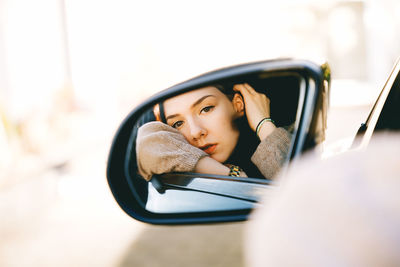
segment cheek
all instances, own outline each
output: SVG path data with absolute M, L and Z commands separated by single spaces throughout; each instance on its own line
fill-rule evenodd
M 210 131 L 214 133 L 218 133 L 219 135 L 223 135 L 227 134 L 231 131 L 233 130 L 233 118 L 228 114 L 224 112 L 219 111 L 212 114 L 208 119 L 206 123 L 207 123 L 207 127 Z
M 188 129 L 181 129 L 183 130 L 179 130 L 179 131 L 185 138 L 189 143 L 193 145 L 192 141 L 191 143 L 190 133 Z
M 234 126 L 234 118 L 232 114 L 222 112 L 217 114 L 216 115 L 215 117 L 209 125 L 208 129 L 212 129 L 210 133 L 214 135 L 219 137 L 219 141 L 223 143 L 228 144 L 231 146 L 235 147 L 237 140 L 238 140 L 239 132 Z
M 222 114 L 221 113 L 221 117 L 220 121 L 221 121 L 220 125 L 221 129 L 222 127 L 226 130 L 225 131 L 233 132 L 237 132 L 237 130 L 234 124 L 235 119 L 235 114 L 232 112 L 226 112 Z

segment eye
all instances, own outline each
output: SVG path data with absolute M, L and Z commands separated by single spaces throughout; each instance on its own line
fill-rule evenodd
M 178 121 L 174 123 L 173 122 L 172 127 L 177 129 L 178 128 L 182 126 L 183 125 L 183 121 Z
M 206 113 L 211 111 L 214 107 L 215 106 L 208 106 L 204 107 L 203 110 L 202 108 L 200 113 L 204 113 L 202 112 Z

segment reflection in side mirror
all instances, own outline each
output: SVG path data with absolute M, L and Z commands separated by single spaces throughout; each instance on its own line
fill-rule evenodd
M 244 65 L 209 73 L 173 87 L 153 97 L 128 116 L 127 120 L 123 123 L 112 147 L 108 165 L 108 180 L 115 197 L 123 209 L 137 219 L 154 223 L 172 223 L 171 218 L 185 218 L 186 222 L 190 222 L 190 214 L 197 214 L 197 218 L 205 218 L 212 213 L 224 214 L 224 216 L 246 216 L 259 199 L 261 192 L 270 188 L 276 174 L 280 172 L 294 156 L 314 140 L 305 132 L 311 129 L 320 129 L 312 120 L 319 90 L 323 90 L 323 70 L 303 63 L 290 65 L 290 60 L 282 60 Z M 117 185 L 116 180 L 123 183 Z
M 305 83 L 298 74 L 289 72 L 276 75 L 259 74 L 243 77 L 239 80 L 227 81 L 223 83 L 209 85 L 176 95 L 159 102 L 144 112 L 136 125 L 131 137 L 132 144 L 127 154 L 137 154 L 131 157 L 128 166 L 131 175 L 153 182 L 148 184 L 148 195 L 145 207 L 154 212 L 175 212 L 212 211 L 227 207 L 231 209 L 248 207 L 258 199 L 250 193 L 240 196 L 241 187 L 229 185 L 233 183 L 239 186 L 239 181 L 222 181 L 200 178 L 202 174 L 226 176 L 227 178 L 236 176 L 266 179 L 273 179 L 287 161 L 292 142 L 291 138 L 297 117 L 300 93 Z M 187 181 L 191 186 L 177 183 L 172 187 L 163 180 L 163 174 L 189 172 L 197 173 L 197 178 Z M 154 190 L 154 175 L 161 175 L 157 180 L 158 190 Z M 262 183 L 256 186 L 253 182 L 252 187 L 256 191 L 264 187 Z M 245 188 L 246 183 L 242 183 L 241 188 Z M 192 186 L 196 183 L 200 188 Z

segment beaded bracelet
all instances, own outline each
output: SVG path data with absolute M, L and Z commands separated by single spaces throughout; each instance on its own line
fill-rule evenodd
M 273 123 L 274 124 L 276 123 L 269 117 L 266 118 L 263 118 L 258 124 L 256 128 L 256 134 L 259 138 L 259 132 L 262 125 L 265 121 L 269 121 Z
M 226 165 L 228 166 L 230 170 L 229 172 L 229 176 L 236 177 L 240 177 L 240 173 L 242 170 L 239 166 L 228 164 Z

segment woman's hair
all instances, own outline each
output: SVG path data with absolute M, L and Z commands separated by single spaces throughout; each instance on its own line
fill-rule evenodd
M 253 154 L 257 148 L 260 142 L 254 131 L 252 131 L 248 123 L 246 115 L 234 121 L 234 123 L 239 130 L 240 135 L 236 146 L 234 150 L 226 162 L 227 163 L 239 166 L 245 171 L 248 177 L 259 178 L 263 176 L 258 169 L 251 160 Z
M 256 149 L 260 142 L 254 131 L 250 127 L 247 118 L 246 114 L 243 116 L 235 120 L 234 123 L 235 127 L 239 130 L 240 135 L 236 146 L 234 150 L 226 162 L 230 164 L 237 165 L 243 169 L 249 177 L 263 177 L 256 166 L 252 163 L 251 158 Z M 217 85 L 212 85 L 215 87 L 228 97 L 228 99 L 232 101 L 235 94 L 241 94 L 233 90 L 234 84 L 229 84 L 224 86 L 220 84 L 215 84 Z
M 236 126 L 240 133 L 238 141 L 236 146 L 234 150 L 226 162 L 230 164 L 237 165 L 243 169 L 249 177 L 263 177 L 256 166 L 251 162 L 251 156 L 255 151 L 260 142 L 258 138 L 254 132 L 249 126 L 246 115 L 234 121 L 234 125 Z M 209 85 L 216 88 L 229 98 L 231 101 L 237 92 L 233 91 L 233 85 L 224 86 L 220 84 L 216 84 L 212 85 Z M 163 102 L 160 102 L 154 106 L 153 112 L 154 112 L 155 119 L 166 124 Z

